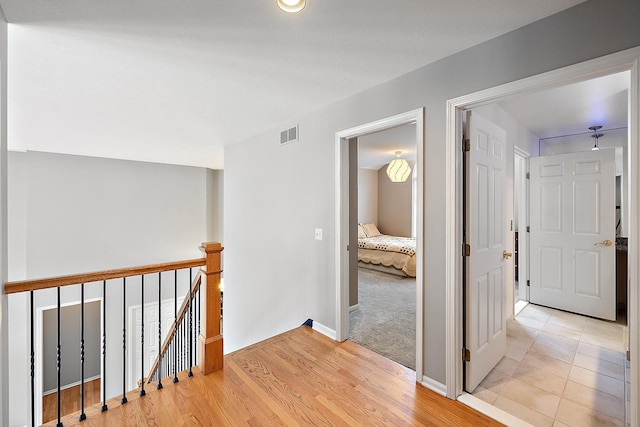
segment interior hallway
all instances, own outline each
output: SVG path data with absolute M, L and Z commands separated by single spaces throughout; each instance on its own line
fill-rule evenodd
M 630 372 L 625 356 L 627 333 L 626 323 L 613 323 L 540 306 L 529 304 L 515 319 L 507 321 L 507 354 L 475 390 L 473 395 L 536 426 L 551 426 L 555 427 L 603 425 L 624 426 L 628 408 Z

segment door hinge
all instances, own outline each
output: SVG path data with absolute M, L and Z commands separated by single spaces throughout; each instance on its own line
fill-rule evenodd
M 346 248 L 348 252 L 350 250 L 350 248 L 348 244 Z
M 469 350 L 463 348 L 462 351 L 462 360 L 466 362 L 470 362 L 471 360 L 471 354 Z
M 529 278 L 526 282 L 526 286 L 529 287 L 530 287 L 530 282 Z
M 470 139 L 464 139 L 463 141 L 462 148 L 464 152 L 466 152 L 470 151 L 471 147 L 471 143 Z
M 526 232 L 530 232 L 530 226 L 527 226 L 526 228 Z
M 469 244 L 463 244 L 462 250 L 463 254 L 463 256 L 468 257 L 471 255 L 471 248 Z
M 513 220 L 510 220 L 510 231 L 513 231 Z
M 527 172 L 526 175 L 526 179 L 530 179 L 530 172 Z

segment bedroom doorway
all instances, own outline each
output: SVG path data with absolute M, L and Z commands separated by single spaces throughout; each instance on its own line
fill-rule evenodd
M 407 131 L 413 135 L 413 143 L 416 155 L 412 170 L 416 170 L 415 185 L 409 176 L 409 199 L 415 198 L 416 214 L 409 213 L 408 234 L 412 233 L 412 215 L 416 216 L 415 233 L 415 284 L 410 284 L 410 289 L 404 293 L 413 294 L 410 302 L 416 309 L 408 313 L 410 320 L 404 320 L 416 328 L 409 333 L 413 336 L 407 347 L 412 349 L 416 379 L 422 380 L 423 358 L 423 286 L 422 261 L 420 257 L 422 253 L 423 207 L 423 186 L 421 169 L 423 161 L 424 127 L 423 109 L 418 109 L 336 133 L 336 249 L 337 317 L 336 339 L 341 342 L 349 338 L 349 313 L 359 310 L 357 296 L 353 299 L 353 288 L 351 284 L 358 282 L 357 253 L 358 244 L 357 237 L 358 223 L 365 221 L 364 217 L 358 218 L 358 188 L 353 184 L 357 182 L 358 168 L 358 139 L 365 141 L 377 138 L 385 132 L 396 132 Z M 403 279 L 397 274 L 363 269 L 362 278 L 374 289 L 383 281 L 389 289 L 390 284 Z M 381 156 L 385 158 L 383 165 L 395 157 L 393 151 L 381 149 Z M 377 230 L 380 218 L 371 218 L 376 221 L 364 222 L 375 226 L 368 231 L 373 232 L 374 228 L 379 232 L 384 230 Z M 395 233 L 393 221 L 388 226 L 389 233 Z M 413 197 L 411 188 L 415 188 L 416 195 Z M 392 338 L 390 347 L 395 347 Z M 402 271 L 402 266 L 394 270 Z M 376 296 L 380 296 L 379 292 L 375 292 Z M 363 207 L 363 213 L 368 209 Z
M 640 159 L 637 148 L 640 119 L 638 100 L 640 50 L 633 49 L 538 76 L 448 101 L 449 124 L 447 135 L 451 157 L 448 167 L 450 179 L 459 183 L 461 172 L 455 160 L 460 157 L 455 151 L 458 132 L 461 128 L 461 111 L 504 100 L 509 96 L 526 93 L 530 94 L 551 87 L 558 88 L 626 71 L 630 77 L 629 93 L 624 95 L 629 105 L 628 140 L 628 156 L 625 163 L 629 168 L 629 174 L 623 181 L 635 189 L 639 181 L 636 171 Z M 637 279 L 638 266 L 636 257 L 630 254 L 628 271 L 630 287 L 629 308 L 629 327 L 628 340 L 621 341 L 629 343 L 631 358 L 626 370 L 622 367 L 622 382 L 625 386 L 624 375 L 630 373 L 626 382 L 631 398 L 627 400 L 630 417 L 625 420 L 633 425 L 637 419 L 637 379 L 638 359 L 632 356 L 638 353 L 638 332 L 636 328 L 638 312 L 638 293 L 634 284 Z M 447 373 L 448 394 L 492 416 L 503 416 L 488 408 L 478 400 L 463 392 L 463 362 L 458 362 Z M 461 340 L 462 331 L 460 306 L 462 307 L 461 282 L 454 280 L 447 283 L 448 289 L 452 293 L 451 304 L 448 308 L 448 331 Z M 638 226 L 637 205 L 637 193 L 629 191 L 628 223 L 630 240 L 629 251 L 635 252 Z M 531 319 L 542 324 L 555 316 L 565 318 L 565 313 L 542 308 L 542 313 L 536 312 L 536 306 L 531 306 L 534 312 L 524 313 L 523 319 Z M 461 261 L 453 245 L 447 253 L 448 266 L 451 278 L 460 278 L 457 274 Z M 585 350 L 593 349 L 593 345 L 604 348 L 605 337 L 599 336 L 596 341 L 584 344 L 580 341 L 576 359 L 586 360 Z M 461 235 L 457 231 L 460 219 L 454 216 L 447 219 L 452 242 L 461 242 Z M 456 194 L 461 188 L 446 182 L 451 190 L 452 212 L 459 212 Z M 560 330 L 555 322 L 550 322 L 550 329 L 539 334 L 556 334 Z M 455 339 L 450 342 L 449 355 L 454 355 L 460 348 Z M 566 403 L 561 397 L 558 413 L 562 412 L 575 403 Z M 573 384 L 580 381 L 570 378 L 568 383 L 574 391 L 585 387 Z M 574 393 L 574 397 L 584 395 L 584 393 Z M 585 319 L 587 325 L 595 322 Z M 587 336 L 586 325 L 582 335 Z M 510 396 L 516 395 L 510 387 Z M 503 422 L 509 418 L 502 418 Z
M 349 167 L 357 170 L 357 176 L 351 169 L 350 208 L 350 232 L 356 227 L 358 231 L 357 242 L 351 245 L 357 248 L 357 257 L 350 258 L 350 276 L 349 339 L 415 371 L 416 325 L 415 234 L 417 179 L 416 156 L 417 149 L 415 123 L 408 123 L 403 125 L 363 135 L 348 142 L 353 145 L 350 152 L 357 161 Z M 387 172 L 391 161 L 396 158 L 398 152 L 408 168 L 403 177 L 392 181 Z

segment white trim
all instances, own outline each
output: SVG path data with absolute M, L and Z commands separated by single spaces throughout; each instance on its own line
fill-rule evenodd
M 423 386 L 440 395 L 446 397 L 446 385 L 443 384 L 431 378 L 424 376 L 423 377 L 421 383 Z
M 628 183 L 630 204 L 629 208 L 628 259 L 628 299 L 629 349 L 632 356 L 630 364 L 630 419 L 626 420 L 630 425 L 638 425 L 640 418 L 638 403 L 640 399 L 640 327 L 640 292 L 638 288 L 640 277 L 640 265 L 638 261 L 640 254 L 640 170 L 640 114 L 640 49 L 635 49 L 636 57 L 630 67 L 629 114 L 629 153 L 628 166 L 629 174 Z M 636 327 L 634 332 L 630 326 Z
M 515 145 L 513 146 L 514 150 L 514 155 L 518 155 L 525 158 L 529 158 L 532 156 L 528 152 Z
M 417 211 L 418 217 L 416 247 L 417 256 L 416 263 L 416 379 L 422 378 L 424 359 L 423 355 L 424 345 L 424 281 L 423 277 L 424 231 L 424 107 L 411 111 L 348 129 L 336 132 L 335 137 L 335 228 L 336 232 L 335 237 L 336 304 L 336 340 L 343 341 L 348 338 L 348 254 L 347 250 L 348 240 L 348 146 L 343 141 L 352 138 L 406 124 L 415 123 L 416 129 L 418 180 Z
M 464 393 L 458 397 L 458 401 L 475 410 L 509 427 L 534 427 L 534 426 L 486 402 L 471 395 L 471 394 Z
M 336 331 L 316 321 L 313 321 L 312 325 L 312 329 L 334 340 L 336 340 Z
M 639 325 L 640 297 L 638 282 L 640 275 L 639 250 L 640 234 L 640 135 L 640 46 L 631 49 L 598 58 L 460 97 L 447 101 L 446 158 L 446 211 L 446 272 L 447 304 L 446 311 L 447 333 L 446 351 L 447 363 L 447 396 L 456 399 L 462 394 L 462 362 L 460 356 L 462 347 L 461 326 L 461 306 L 462 282 L 456 274 L 461 263 L 459 247 L 461 236 L 458 215 L 460 211 L 459 199 L 458 174 L 461 156 L 456 142 L 458 129 L 456 120 L 459 111 L 497 101 L 501 98 L 578 82 L 614 73 L 630 70 L 631 77 L 629 95 L 629 175 L 630 193 L 628 266 L 629 300 L 629 319 L 631 362 L 631 391 L 630 426 L 638 423 L 638 402 L 640 394 L 638 375 L 640 368 L 640 331 Z
M 69 385 L 61 386 L 61 391 L 64 390 L 81 385 L 81 381 L 76 381 L 78 382 L 67 384 Z M 101 374 L 96 376 L 88 378 L 87 379 L 86 377 L 84 382 L 87 383 L 101 378 Z M 57 389 L 53 389 L 51 390 L 46 391 L 41 395 L 45 396 L 50 394 L 57 393 Z
M 525 286 L 529 278 L 529 259 L 530 255 L 529 248 L 529 232 L 520 233 L 519 244 L 526 248 L 524 251 L 519 247 L 513 249 L 518 251 L 518 256 L 520 261 L 518 267 L 519 275 L 518 280 L 521 285 Z M 529 174 L 529 160 L 531 156 L 528 152 L 514 145 L 513 168 L 513 200 L 515 200 L 516 187 L 519 183 L 520 177 L 515 176 L 516 167 L 515 169 L 516 158 L 519 157 L 524 160 L 525 171 L 522 173 Z M 519 227 L 529 223 L 529 200 L 530 196 L 529 187 L 529 181 L 525 179 L 525 192 L 519 196 L 523 202 L 517 210 L 520 216 L 522 204 L 524 204 L 524 210 L 527 221 L 523 224 L 519 225 Z M 529 302 L 529 294 L 528 289 L 524 289 L 527 295 L 526 301 L 518 300 L 518 296 L 513 293 L 512 308 L 513 306 L 513 317 L 515 318 Z M 524 269 L 522 262 L 525 258 Z M 515 212 L 515 203 L 514 205 L 514 214 Z

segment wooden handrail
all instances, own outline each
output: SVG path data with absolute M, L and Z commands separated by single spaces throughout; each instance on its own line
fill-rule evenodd
M 206 258 L 197 258 L 188 260 L 125 268 L 88 273 L 30 280 L 9 282 L 5 283 L 4 288 L 4 294 L 10 294 L 59 287 L 63 286 L 80 284 L 133 276 L 198 267 L 206 266 Z
M 200 287 L 202 280 L 201 272 L 199 270 L 191 285 L 190 296 L 184 299 L 178 312 L 176 323 L 171 324 L 160 351 L 153 364 L 146 379 L 147 383 L 151 383 L 154 376 L 158 368 L 159 362 L 162 357 L 164 357 L 174 337 L 174 332 L 176 329 L 176 325 L 180 326 L 187 313 L 188 309 Z

